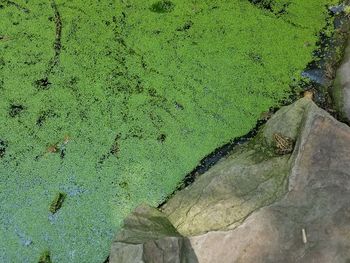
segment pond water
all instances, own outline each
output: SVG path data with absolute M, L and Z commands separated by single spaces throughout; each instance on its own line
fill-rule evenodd
M 111 240 L 126 214 L 137 205 L 144 202 L 156 205 L 163 201 L 202 158 L 220 146 L 252 129 L 261 113 L 280 103 L 300 80 L 302 71 L 313 58 L 312 54 L 320 32 L 330 20 L 327 6 L 336 2 L 328 0 L 279 0 L 274 1 L 224 0 L 155 1 L 145 0 L 76 1 L 59 0 L 45 1 L 7 0 L 0 2 L 0 252 L 0 262 L 36 262 L 44 251 L 49 250 L 53 262 L 102 262 L 107 256 Z M 65 196 L 61 204 L 52 204 L 58 196 Z

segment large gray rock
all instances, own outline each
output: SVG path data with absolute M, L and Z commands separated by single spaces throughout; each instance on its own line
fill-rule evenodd
M 110 255 L 109 262 L 112 263 L 169 263 L 192 262 L 197 262 L 195 256 L 191 250 L 191 247 L 187 239 L 182 237 L 165 216 L 165 215 L 156 209 L 146 205 L 141 205 L 130 215 L 124 220 L 124 225 L 113 242 Z
M 346 120 L 350 120 L 350 37 L 348 43 L 341 65 L 337 71 L 336 76 L 334 83 L 333 95 L 337 106 L 337 110 L 343 115 L 341 116 L 348 119 Z
M 295 150 L 292 157 L 294 163 L 290 173 L 288 191 L 282 199 L 251 214 L 244 222 L 234 230 L 209 232 L 205 234 L 190 238 L 192 246 L 200 263 L 213 262 L 242 262 L 246 263 L 255 262 L 290 262 L 345 263 L 350 262 L 350 128 L 334 119 L 324 111 L 316 107 L 313 103 L 309 103 L 302 114 L 303 118 L 300 127 L 300 133 Z M 304 239 L 302 234 L 303 228 L 306 235 Z M 292 105 L 289 110 L 296 106 Z

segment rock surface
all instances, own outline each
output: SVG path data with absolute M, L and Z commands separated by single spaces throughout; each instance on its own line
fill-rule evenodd
M 160 242 L 168 247 L 166 257 L 180 261 L 159 261 L 158 252 L 149 251 L 147 260 L 141 261 L 117 261 L 122 262 L 196 262 L 204 263 L 215 262 L 225 263 L 238 262 L 289 262 L 346 263 L 350 261 L 350 128 L 334 119 L 326 112 L 318 108 L 311 100 L 304 98 L 289 106 L 283 108 L 272 117 L 254 140 L 241 147 L 197 180 L 189 187 L 177 193 L 162 209 L 181 234 L 185 234 L 189 238 L 174 250 L 169 249 L 166 242 Z M 273 149 L 275 133 L 282 134 L 296 141 L 293 153 L 280 156 Z M 122 238 L 124 248 L 119 244 L 119 250 L 112 249 L 112 253 L 127 254 L 129 250 L 138 255 L 145 250 L 145 245 L 127 244 L 129 239 Z M 178 233 L 174 229 L 171 236 L 165 233 L 155 238 L 165 240 L 166 235 L 181 241 Z M 155 237 L 151 234 L 148 242 L 154 242 Z M 130 232 L 135 232 L 132 223 Z M 187 254 L 178 251 L 192 251 Z M 139 238 L 144 243 L 148 239 Z M 119 236 L 123 236 L 123 229 Z
M 147 262 L 172 263 L 188 262 L 188 260 L 192 260 L 189 262 L 196 262 L 194 254 L 191 254 L 190 244 L 187 239 L 182 237 L 163 214 L 156 209 L 145 205 L 141 205 L 127 218 L 125 219 L 123 228 L 118 234 L 112 245 L 109 263 L 123 263 L 121 262 L 134 263 Z
M 304 118 L 301 124 L 300 134 L 294 154 L 294 162 L 289 179 L 289 187 L 288 192 L 281 200 L 259 210 L 249 216 L 245 222 L 234 230 L 212 232 L 199 236 L 191 238 L 191 243 L 199 262 L 216 262 L 219 258 L 221 262 L 317 262 L 323 263 L 350 262 L 350 127 L 338 122 L 325 112 L 317 108 L 312 102 L 305 109 Z M 304 228 L 306 235 L 306 243 L 301 234 Z
M 350 120 L 350 39 L 349 39 L 347 47 L 345 51 L 344 57 L 342 63 L 337 72 L 336 77 L 334 84 L 334 95 L 336 103 L 338 107 L 338 110 L 342 113 L 344 117 Z

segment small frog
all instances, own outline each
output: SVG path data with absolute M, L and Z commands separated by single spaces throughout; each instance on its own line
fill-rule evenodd
M 279 155 L 283 155 L 292 153 L 293 151 L 295 142 L 294 141 L 292 138 L 285 136 L 279 133 L 274 133 L 273 135 L 273 139 L 275 143 L 275 153 Z

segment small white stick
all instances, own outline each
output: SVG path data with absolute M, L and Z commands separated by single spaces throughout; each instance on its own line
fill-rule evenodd
M 304 244 L 308 243 L 307 242 L 307 237 L 305 229 L 303 227 L 302 232 L 302 239 Z

